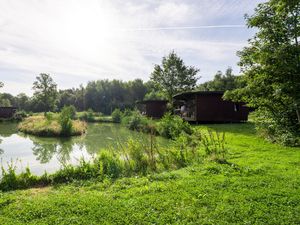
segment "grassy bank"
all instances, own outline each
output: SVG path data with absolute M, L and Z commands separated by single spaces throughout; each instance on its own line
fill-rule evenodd
M 76 118 L 83 121 L 90 122 L 105 122 L 110 123 L 114 122 L 111 116 L 106 116 L 101 113 L 94 112 L 91 110 L 87 111 L 79 112 L 76 112 Z
M 45 117 L 46 116 L 39 114 L 41 115 L 37 115 L 26 118 L 19 124 L 18 129 L 18 130 L 27 134 L 30 134 L 40 136 L 51 136 L 49 137 L 58 136 L 65 136 L 62 132 L 62 128 L 59 119 L 58 115 L 53 115 L 50 119 Z M 72 136 L 81 135 L 86 131 L 86 123 L 78 120 L 72 120 L 71 123 L 72 128 L 68 136 Z
M 300 148 L 289 148 L 269 143 L 256 136 L 254 128 L 251 124 L 227 124 L 225 125 L 210 125 L 209 128 L 226 132 L 226 140 L 229 153 L 227 160 L 235 165 L 222 164 L 207 160 L 176 171 L 129 178 L 114 179 L 106 178 L 102 181 L 92 180 L 80 181 L 58 186 L 0 193 L 0 218 L 1 224 L 137 224 L 291 224 L 300 224 L 300 178 Z M 206 130 L 207 126 L 201 126 L 196 128 Z

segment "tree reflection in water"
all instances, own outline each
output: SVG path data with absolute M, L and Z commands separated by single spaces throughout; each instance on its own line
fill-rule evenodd
M 34 147 L 32 148 L 33 154 L 37 157 L 36 159 L 41 162 L 40 163 L 44 164 L 49 162 L 54 156 L 56 156 L 58 161 L 63 165 L 67 163 L 70 159 L 70 155 L 73 149 L 74 144 L 77 144 L 70 139 L 72 138 L 64 138 L 60 139 L 50 138 L 36 138 L 32 136 L 28 137 L 32 140 Z
M 70 161 L 70 155 L 73 149 L 74 144 L 77 144 L 74 142 L 72 142 L 71 138 L 67 138 L 63 139 L 60 139 L 57 148 L 57 158 L 59 162 L 63 165 Z

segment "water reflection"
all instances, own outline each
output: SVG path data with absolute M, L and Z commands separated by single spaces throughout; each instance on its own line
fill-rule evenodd
M 34 156 L 36 156 L 36 160 L 37 160 L 42 164 L 48 163 L 55 155 L 57 157 L 56 158 L 60 163 L 64 165 L 65 164 L 71 160 L 70 156 L 75 147 L 77 143 L 71 138 L 54 139 L 52 138 L 38 138 L 31 136 L 27 137 L 32 141 L 33 145 L 32 150 Z M 78 149 L 82 150 L 84 146 L 82 144 Z
M 9 137 L 17 132 L 18 132 L 17 127 L 17 123 L 11 122 L 1 122 L 0 127 L 0 137 Z

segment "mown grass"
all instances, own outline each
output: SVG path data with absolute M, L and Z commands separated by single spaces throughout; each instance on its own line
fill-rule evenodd
M 59 122 L 58 115 L 54 114 L 53 118 L 49 119 L 47 119 L 44 115 L 38 114 L 40 115 L 36 115 L 25 118 L 18 126 L 18 130 L 27 134 L 30 134 L 40 136 L 51 136 L 49 137 L 58 136 L 63 136 L 61 126 Z M 85 123 L 81 121 L 77 120 L 73 120 L 72 123 L 72 127 L 70 135 L 71 136 L 81 135 L 85 133 L 87 127 Z
M 228 153 L 227 160 L 232 164 L 220 164 L 209 160 L 175 171 L 115 180 L 108 178 L 101 181 L 94 180 L 74 182 L 70 184 L 44 188 L 0 193 L 0 224 L 7 224 L 300 224 L 300 148 L 291 148 L 269 143 L 256 136 L 253 124 L 227 124 L 219 125 L 200 126 L 196 129 L 204 129 L 209 128 L 220 131 L 226 131 L 226 138 Z

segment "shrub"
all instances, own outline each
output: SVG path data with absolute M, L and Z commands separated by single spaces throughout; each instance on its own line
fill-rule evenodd
M 64 106 L 62 110 L 59 117 L 59 121 L 61 126 L 61 134 L 67 136 L 71 135 L 72 131 L 72 116 L 74 113 L 73 108 L 69 106 Z
M 122 111 L 121 113 L 120 109 L 115 109 L 111 115 L 112 117 L 113 122 L 120 123 L 122 118 Z
M 132 139 L 130 139 L 127 143 L 127 150 L 129 154 L 130 159 L 133 161 L 134 165 L 134 172 L 145 174 L 147 171 L 148 165 L 148 160 L 145 154 L 145 150 L 140 142 L 136 141 L 135 141 Z
M 293 123 L 287 119 L 287 116 L 277 117 L 275 118 L 279 121 L 275 121 L 274 116 L 272 115 L 268 115 L 266 111 L 258 110 L 257 110 L 251 114 L 252 117 L 256 127 L 256 129 L 261 136 L 272 142 L 276 142 L 283 145 L 290 146 L 299 146 L 300 144 L 300 139 L 299 132 L 300 132 L 297 128 L 297 127 L 292 125 Z M 288 127 L 289 129 L 286 128 Z
M 182 118 L 176 115 L 172 115 L 169 113 L 167 113 L 161 120 L 159 123 L 158 127 L 158 131 L 161 136 L 168 138 L 175 139 L 180 136 L 181 133 L 184 132 L 188 134 L 192 134 L 194 132 L 193 131 L 189 123 L 184 121 Z
M 78 118 L 81 120 L 83 120 L 87 122 L 95 122 L 95 118 L 94 113 L 92 109 L 87 109 L 89 110 L 85 112 Z
M 23 120 L 26 116 L 27 118 L 27 113 L 25 111 L 21 110 L 22 111 L 18 111 L 14 114 L 13 119 L 19 121 Z
M 118 156 L 119 155 L 115 155 L 110 151 L 106 150 L 102 150 L 100 153 L 99 157 L 97 160 L 100 166 L 100 170 L 102 175 L 105 175 L 111 178 L 117 178 L 121 176 L 123 168 L 121 162 L 121 161 Z
M 197 133 L 200 135 L 198 136 L 201 144 L 204 148 L 206 155 L 212 157 L 213 160 L 219 161 L 221 162 L 226 160 L 226 156 L 228 152 L 227 148 L 225 146 L 225 133 L 220 133 L 216 131 L 215 132 L 209 129 L 208 128 L 207 133 Z
M 28 188 L 39 185 L 39 186 L 43 186 L 47 184 L 49 184 L 49 182 L 47 179 L 47 175 L 40 176 L 40 177 L 33 175 L 28 167 L 26 167 L 25 172 L 23 172 L 19 175 L 16 174 L 16 166 L 15 166 L 12 161 L 9 165 L 8 163 L 8 168 L 6 171 L 2 166 L 2 177 L 0 181 L 0 190 L 4 191 L 8 191 L 18 189 L 23 189 Z
M 138 111 L 133 111 L 129 113 L 128 111 L 123 114 L 125 115 L 122 120 L 122 123 L 126 125 L 128 129 L 140 131 L 144 131 L 146 130 L 149 123 L 149 119 L 145 117 Z
M 53 113 L 51 112 L 46 112 L 45 111 L 44 116 L 46 120 L 46 124 L 48 125 L 52 123 L 51 122 L 53 121 Z

